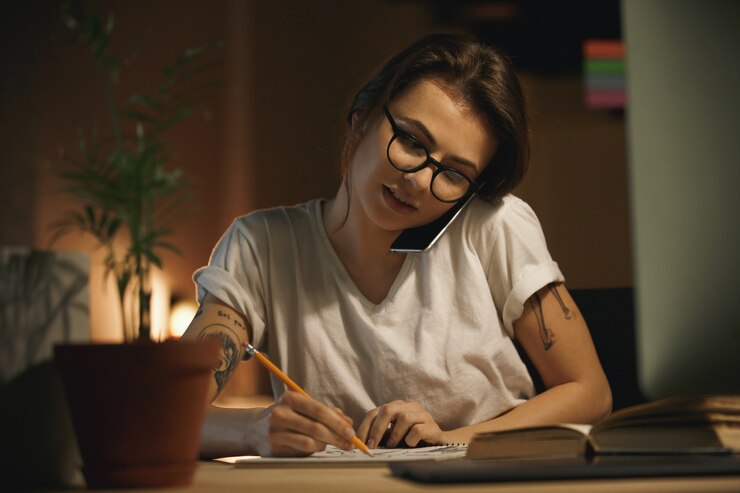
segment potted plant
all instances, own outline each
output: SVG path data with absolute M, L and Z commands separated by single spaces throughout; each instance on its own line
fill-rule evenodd
M 62 377 L 84 464 L 83 471 L 89 487 L 162 486 L 190 484 L 195 469 L 200 432 L 205 410 L 209 371 L 218 361 L 219 347 L 211 341 L 153 343 L 150 330 L 151 266 L 162 267 L 160 251 L 178 249 L 167 241 L 174 221 L 191 197 L 183 171 L 169 165 L 162 138 L 163 133 L 185 119 L 191 112 L 183 96 L 185 80 L 203 73 L 203 65 L 196 66 L 204 49 L 189 49 L 164 69 L 164 81 L 151 93 L 121 97 L 119 85 L 122 63 L 111 53 L 111 39 L 114 28 L 113 16 L 106 19 L 98 12 L 87 12 L 82 1 L 65 5 L 62 18 L 76 41 L 89 48 L 102 77 L 112 132 L 111 139 L 99 139 L 95 127 L 88 135 L 79 131 L 79 152 L 65 156 L 68 164 L 59 174 L 66 193 L 76 201 L 76 207 L 54 224 L 55 237 L 77 230 L 92 235 L 105 251 L 106 275 L 115 276 L 125 344 L 68 344 L 55 346 L 55 361 Z

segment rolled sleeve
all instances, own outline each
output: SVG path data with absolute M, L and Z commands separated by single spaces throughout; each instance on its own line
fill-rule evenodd
M 564 282 L 564 277 L 557 264 L 550 255 L 540 223 L 531 207 L 518 198 L 510 196 L 493 227 L 491 233 L 493 238 L 487 270 L 487 276 L 492 295 L 500 315 L 503 326 L 511 338 L 515 338 L 513 323 L 520 318 L 526 301 L 541 288 L 552 282 Z
M 208 266 L 199 269 L 193 274 L 193 279 L 196 284 L 198 302 L 202 303 L 206 293 L 210 293 L 224 303 L 245 316 L 252 328 L 252 343 L 257 347 L 261 347 L 264 340 L 267 323 L 264 286 L 259 251 L 258 236 L 253 228 L 259 225 L 250 225 L 247 216 L 236 220 L 224 234 L 213 250 Z
M 564 278 L 558 266 L 554 261 L 548 263 L 529 267 L 523 271 L 520 279 L 511 290 L 504 304 L 502 319 L 504 327 L 513 339 L 514 333 L 513 326 L 514 322 L 520 318 L 523 312 L 524 304 L 531 296 L 544 286 L 553 282 L 563 282 Z

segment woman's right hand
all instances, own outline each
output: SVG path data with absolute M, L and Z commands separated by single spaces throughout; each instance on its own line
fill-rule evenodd
M 339 409 L 327 406 L 297 392 L 287 390 L 276 403 L 263 411 L 248 433 L 248 439 L 251 443 L 249 448 L 256 451 L 260 456 L 306 456 L 324 449 L 327 444 L 346 450 L 354 448 L 351 441 L 355 434 L 352 425 L 352 420 Z

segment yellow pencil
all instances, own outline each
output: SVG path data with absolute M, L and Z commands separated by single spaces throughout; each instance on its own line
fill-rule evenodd
M 250 344 L 244 342 L 243 346 L 248 354 L 257 358 L 257 359 L 266 369 L 274 374 L 291 389 L 303 395 L 308 398 L 312 399 L 313 398 L 289 377 L 284 373 L 263 354 Z M 355 435 L 352 439 L 352 443 L 359 449 L 366 454 L 372 457 L 373 455 L 366 445 Z

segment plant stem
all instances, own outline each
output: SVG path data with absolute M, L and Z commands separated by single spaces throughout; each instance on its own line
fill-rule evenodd
M 148 267 L 145 267 L 141 275 L 142 276 L 139 283 L 139 329 L 138 340 L 141 342 L 147 342 L 151 340 L 151 288 L 149 276 L 150 274 Z

